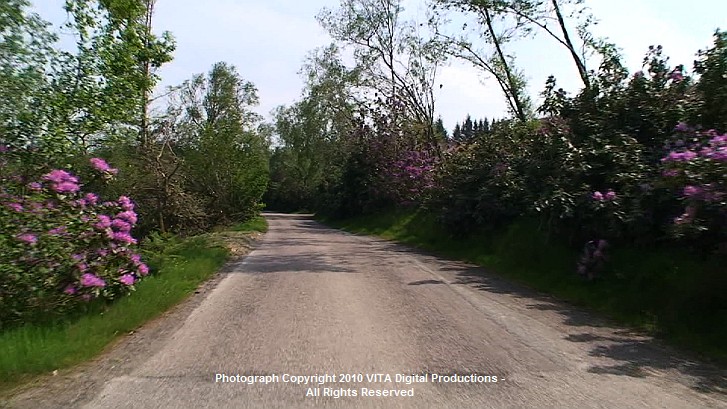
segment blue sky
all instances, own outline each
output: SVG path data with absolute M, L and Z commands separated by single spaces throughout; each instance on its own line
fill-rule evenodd
M 281 104 L 289 104 L 299 97 L 302 84 L 298 72 L 306 55 L 315 48 L 330 43 L 330 39 L 320 27 L 314 17 L 322 7 L 335 7 L 339 0 L 157 0 L 155 31 L 171 31 L 177 40 L 175 60 L 160 70 L 163 86 L 178 84 L 195 74 L 208 71 L 215 62 L 224 61 L 234 64 L 245 79 L 254 82 L 258 88 L 261 102 L 258 112 L 267 116 L 272 109 Z M 598 36 L 607 37 L 621 48 L 628 68 L 632 71 L 640 69 L 643 56 L 649 45 L 662 44 L 673 65 L 683 63 L 689 68 L 698 49 L 708 47 L 715 28 L 727 29 L 727 0 L 585 0 L 600 21 L 593 31 Z M 505 115 L 505 103 L 495 83 L 463 63 L 453 62 L 443 69 L 438 82 L 444 86 L 438 91 L 437 109 L 450 129 L 468 113 L 476 117 L 501 117 Z M 512 45 L 508 50 L 517 56 L 518 66 L 525 72 L 533 99 L 537 97 L 548 75 L 556 75 L 560 86 L 570 91 L 577 91 L 579 83 L 574 66 L 564 51 L 551 41 L 542 37 Z M 63 0 L 34 0 L 33 4 L 41 15 L 57 25 L 65 20 L 65 13 L 62 9 Z M 405 7 L 410 11 L 420 11 L 424 1 L 406 0 Z

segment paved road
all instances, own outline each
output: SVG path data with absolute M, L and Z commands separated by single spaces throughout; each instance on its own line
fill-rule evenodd
M 584 313 L 506 283 L 465 264 L 438 259 L 383 241 L 351 235 L 324 227 L 300 215 L 269 214 L 270 230 L 257 248 L 235 267 L 191 314 L 160 350 L 128 375 L 115 378 L 103 386 L 85 408 L 279 408 L 318 407 L 343 408 L 683 408 L 727 407 L 724 391 L 724 374 L 681 359 L 648 339 L 604 324 Z M 336 383 L 297 385 L 283 375 L 306 376 L 328 374 L 336 377 Z M 252 376 L 267 376 L 272 384 L 216 382 L 223 375 L 246 381 Z M 427 375 L 427 383 L 396 383 L 396 374 Z M 361 396 L 371 390 L 403 390 L 415 396 Z M 478 374 L 481 382 L 443 382 L 448 376 Z M 382 379 L 367 381 L 367 374 L 390 374 L 392 382 Z

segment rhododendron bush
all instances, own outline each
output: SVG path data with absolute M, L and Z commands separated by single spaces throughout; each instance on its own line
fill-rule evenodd
M 679 235 L 691 235 L 708 233 L 725 235 L 727 227 L 727 134 L 721 134 L 714 130 L 699 131 L 681 122 L 677 127 L 673 140 L 665 146 L 671 151 L 661 161 L 664 167 L 663 174 L 667 185 L 671 187 L 682 200 L 684 205 L 684 212 L 674 218 L 675 232 Z
M 0 328 L 20 322 L 30 322 L 64 314 L 81 304 L 96 299 L 110 300 L 128 293 L 140 279 L 149 273 L 149 269 L 135 250 L 136 240 L 131 233 L 137 221 L 133 200 L 124 196 L 112 201 L 105 201 L 92 192 L 84 192 L 82 181 L 75 175 L 65 170 L 56 169 L 46 173 L 36 180 L 15 174 L 9 164 L 13 160 L 12 153 L 3 147 L 0 151 L 0 254 Z M 89 162 L 94 173 L 100 180 L 110 180 L 118 173 L 102 159 L 94 158 Z

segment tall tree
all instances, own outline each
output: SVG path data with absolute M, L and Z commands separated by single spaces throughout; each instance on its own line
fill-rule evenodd
M 470 141 L 473 139 L 475 132 L 473 125 L 473 122 L 470 115 L 467 115 L 462 127 L 462 136 L 465 141 Z
M 155 0 L 66 0 L 65 8 L 69 15 L 66 28 L 76 36 L 77 53 L 63 52 L 52 76 L 54 92 L 52 133 L 63 135 L 70 144 L 82 152 L 86 152 L 103 140 L 132 137 L 142 146 L 148 130 L 147 110 L 149 102 L 149 94 L 159 79 L 153 71 L 171 59 L 174 43 L 169 32 L 159 36 L 153 34 L 151 25 Z
M 435 14 L 430 20 L 430 24 L 435 27 L 439 38 L 443 41 L 449 54 L 465 60 L 494 77 L 506 98 L 509 108 L 513 115 L 521 121 L 526 121 L 531 115 L 531 102 L 526 92 L 526 84 L 523 74 L 514 67 L 514 57 L 505 53 L 503 45 L 516 36 L 523 27 L 522 21 L 515 19 L 514 27 L 506 27 L 500 31 L 496 26 L 495 1 L 489 0 L 437 0 L 432 4 Z M 441 14 L 445 10 L 456 10 L 474 18 L 474 24 L 476 28 L 472 34 L 485 44 L 476 45 L 468 35 L 450 34 L 443 31 L 446 21 Z M 468 27 L 464 24 L 463 31 Z
M 359 83 L 358 70 L 350 70 L 342 63 L 339 51 L 335 45 L 317 50 L 309 56 L 301 71 L 306 83 L 301 100 L 288 107 L 280 107 L 275 111 L 276 129 L 280 146 L 275 149 L 271 162 L 271 184 L 267 200 L 272 205 L 285 210 L 292 210 L 317 204 L 317 192 L 337 180 L 348 154 L 349 135 L 353 127 L 356 105 L 360 102 L 356 93 Z
M 362 73 L 366 85 L 391 103 L 399 102 L 405 104 L 407 113 L 415 120 L 422 124 L 426 135 L 433 143 L 435 139 L 433 130 L 435 107 L 435 102 L 433 89 L 437 73 L 444 60 L 444 55 L 436 42 L 426 38 L 419 31 L 420 25 L 403 20 L 401 0 L 342 0 L 339 7 L 334 10 L 324 9 L 317 18 L 337 42 L 353 47 L 356 63 Z M 398 108 L 391 111 L 398 112 Z
M 3 102 L 0 106 L 0 143 L 20 146 L 37 145 L 39 135 L 47 124 L 48 82 L 46 67 L 56 54 L 52 46 L 57 37 L 48 30 L 49 25 L 36 14 L 30 12 L 30 3 L 25 0 L 7 0 L 0 3 L 0 97 Z
M 198 75 L 183 85 L 179 93 L 179 103 L 183 114 L 177 127 L 180 133 L 176 142 L 185 161 L 192 190 L 203 196 L 213 222 L 220 222 L 226 219 L 242 219 L 254 213 L 266 187 L 268 178 L 267 141 L 264 135 L 259 132 L 261 117 L 250 109 L 258 103 L 257 89 L 252 83 L 242 79 L 234 66 L 224 63 L 217 63 L 207 75 Z

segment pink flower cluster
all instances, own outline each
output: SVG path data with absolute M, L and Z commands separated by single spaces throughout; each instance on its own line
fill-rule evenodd
M 78 178 L 64 170 L 57 169 L 43 176 L 43 180 L 51 182 L 51 189 L 59 193 L 74 193 L 79 191 L 80 187 L 78 183 Z
M 668 156 L 661 159 L 662 163 L 673 162 L 687 162 L 693 160 L 699 156 L 694 152 L 688 150 L 681 152 L 675 152 L 673 151 L 668 154 Z
M 665 157 L 661 159 L 661 162 L 666 164 L 668 163 L 689 162 L 699 158 L 721 162 L 727 162 L 727 134 L 720 135 L 715 130 L 710 130 L 705 132 L 696 132 L 696 137 L 706 137 L 710 138 L 708 142 L 702 146 L 680 151 L 672 151 Z M 679 123 L 675 129 L 680 132 L 690 132 L 693 130 L 684 123 Z
M 93 168 L 102 173 L 112 175 L 116 175 L 119 169 L 111 168 L 106 161 L 100 158 L 91 158 L 90 162 Z
M 19 234 L 17 237 L 18 240 L 27 244 L 32 245 L 36 244 L 39 238 L 35 235 L 30 233 L 22 233 L 24 234 Z
M 43 262 L 53 270 L 65 268 L 72 278 L 61 287 L 63 294 L 87 301 L 99 296 L 111 298 L 138 282 L 140 278 L 149 274 L 150 269 L 129 246 L 138 242 L 130 233 L 138 221 L 133 202 L 128 196 L 120 196 L 117 201 L 101 202 L 99 196 L 94 193 L 81 194 L 79 178 L 66 170 L 56 169 L 42 175 L 42 183 L 36 182 L 26 183 L 23 178 L 10 176 L 1 178 L 12 183 L 6 188 L 0 189 L 0 206 L 12 210 L 20 225 L 12 234 L 17 243 L 22 243 L 28 255 Z M 94 158 L 90 160 L 92 167 L 107 179 L 116 174 L 117 170 L 110 167 L 103 159 Z M 107 289 L 102 293 L 98 290 L 102 288 Z
M 106 284 L 104 280 L 97 276 L 91 273 L 86 273 L 81 276 L 80 285 L 87 287 L 105 287 Z
M 609 189 L 605 194 L 604 194 L 599 191 L 595 191 L 592 195 L 592 199 L 596 201 L 611 201 L 615 200 L 617 196 L 615 192 L 614 191 Z

